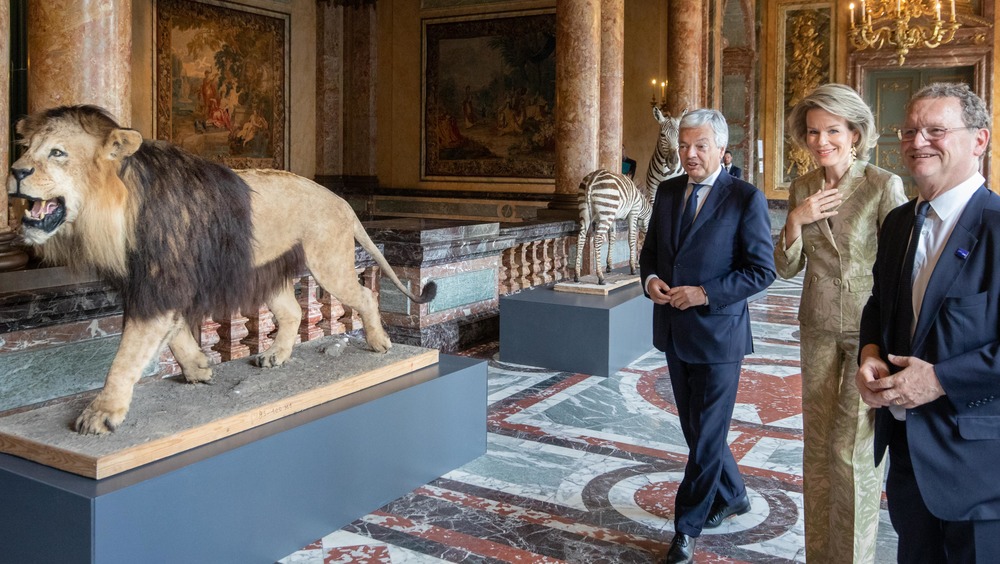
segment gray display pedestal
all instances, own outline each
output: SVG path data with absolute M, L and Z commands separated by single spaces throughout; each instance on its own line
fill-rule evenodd
M 600 376 L 610 376 L 652 349 L 652 302 L 644 296 L 640 284 L 632 284 L 603 296 L 554 291 L 546 286 L 500 297 L 500 361 Z
M 91 480 L 8 455 L 0 455 L 0 563 L 11 563 L 271 563 L 486 452 L 487 365 L 485 361 L 442 355 L 440 363 L 250 430 L 103 480 Z

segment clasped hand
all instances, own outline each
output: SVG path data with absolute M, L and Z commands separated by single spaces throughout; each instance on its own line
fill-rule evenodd
M 890 375 L 888 366 L 877 353 L 877 347 L 869 344 L 862 353 L 861 363 L 856 376 L 856 383 L 863 401 L 871 407 L 876 408 L 894 405 L 906 408 L 913 408 L 930 402 L 946 394 L 937 377 L 933 365 L 916 357 L 908 357 L 889 355 L 889 360 L 893 365 L 903 368 L 898 373 Z M 875 354 L 871 353 L 870 347 L 874 347 Z
M 700 286 L 679 286 L 671 288 L 661 279 L 657 278 L 652 278 L 647 285 L 647 290 L 653 302 L 659 305 L 669 305 L 680 310 L 684 310 L 690 307 L 703 305 L 707 303 L 707 296 Z
M 821 190 L 802 201 L 791 213 L 793 217 L 799 225 L 806 225 L 822 219 L 837 215 L 836 209 L 842 202 L 843 198 L 838 189 L 834 188 Z

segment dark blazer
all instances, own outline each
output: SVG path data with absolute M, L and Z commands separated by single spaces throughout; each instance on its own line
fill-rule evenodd
M 709 298 L 709 304 L 682 311 L 667 305 L 654 305 L 654 347 L 665 351 L 672 340 L 677 356 L 685 363 L 702 364 L 739 361 L 753 350 L 747 298 L 767 288 L 776 276 L 767 204 L 764 194 L 751 184 L 734 178 L 722 171 L 719 175 L 691 228 L 686 240 L 678 248 L 675 242 L 679 229 L 688 175 L 667 179 L 659 185 L 648 230 L 640 257 L 641 280 L 644 284 L 648 276 L 655 274 L 670 286 L 703 286 Z
M 968 202 L 930 277 L 912 342 L 913 355 L 932 364 L 946 394 L 932 402 L 907 411 L 906 430 L 915 477 L 926 506 L 939 520 L 1000 520 L 1000 481 L 996 480 L 1000 457 L 1000 400 L 1000 369 L 1000 197 L 981 186 Z M 892 337 L 895 302 L 901 266 L 914 220 L 915 199 L 889 213 L 880 233 L 872 294 L 865 307 L 861 321 L 860 345 L 877 344 L 886 362 Z M 875 456 L 877 464 L 883 458 L 893 423 L 889 410 L 883 407 L 876 412 Z
M 742 173 L 742 169 L 734 165 L 732 165 L 727 173 L 734 178 L 741 179 L 743 178 Z

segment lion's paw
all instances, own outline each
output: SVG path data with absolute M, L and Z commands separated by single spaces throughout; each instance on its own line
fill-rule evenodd
M 377 336 L 368 337 L 368 343 L 375 352 L 386 353 L 392 348 L 392 344 L 388 336 L 384 334 Z
M 212 369 L 209 367 L 199 367 L 192 370 L 184 370 L 183 373 L 184 380 L 189 383 L 206 383 L 211 381 L 213 373 Z
M 288 354 L 283 354 L 279 351 L 268 350 L 268 351 L 257 355 L 252 358 L 251 363 L 256 366 L 262 368 L 273 368 L 281 366 L 291 356 Z
M 99 435 L 106 434 L 115 430 L 124 420 L 128 411 L 128 407 L 113 409 L 109 409 L 105 407 L 100 407 L 102 403 L 98 397 L 86 408 L 76 420 L 75 425 L 75 429 L 78 433 L 86 435 L 91 434 Z

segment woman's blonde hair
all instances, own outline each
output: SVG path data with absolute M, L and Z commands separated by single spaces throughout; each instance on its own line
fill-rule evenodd
M 844 119 L 847 123 L 850 130 L 859 133 L 859 138 L 855 145 L 858 159 L 867 160 L 869 151 L 876 145 L 878 138 L 874 117 L 869 107 L 853 89 L 843 84 L 829 83 L 818 87 L 794 106 L 786 122 L 786 129 L 796 144 L 806 150 L 807 123 L 806 118 L 809 110 L 819 108 Z

